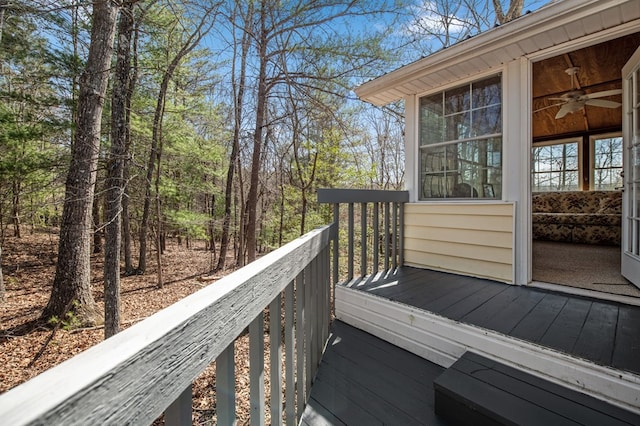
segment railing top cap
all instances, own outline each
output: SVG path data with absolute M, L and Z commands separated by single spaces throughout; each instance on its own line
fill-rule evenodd
M 375 202 L 396 202 L 405 203 L 409 201 L 409 191 L 371 190 L 363 189 L 327 189 L 323 188 L 317 190 L 318 203 L 352 203 Z

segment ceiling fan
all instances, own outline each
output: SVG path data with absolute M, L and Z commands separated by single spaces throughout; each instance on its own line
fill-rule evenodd
M 571 85 L 572 89 L 559 97 L 551 98 L 547 99 L 561 102 L 541 109 L 544 109 L 556 106 L 561 106 L 554 118 L 559 119 L 570 113 L 576 112 L 581 109 L 586 105 L 608 108 L 617 108 L 621 106 L 621 103 L 609 100 L 599 99 L 605 97 L 621 94 L 623 90 L 619 89 L 609 90 L 586 94 L 585 91 L 575 87 L 574 79 L 580 67 L 570 67 L 564 71 L 571 76 Z

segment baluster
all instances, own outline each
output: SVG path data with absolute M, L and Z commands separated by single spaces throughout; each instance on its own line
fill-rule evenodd
M 295 426 L 297 422 L 296 416 L 295 397 L 295 355 L 294 348 L 295 350 L 294 306 L 294 282 L 290 282 L 285 291 L 285 357 L 286 404 L 285 412 L 286 414 L 286 424 L 289 426 Z
M 270 324 L 269 328 L 270 342 L 270 387 L 271 389 L 270 398 L 271 424 L 277 425 L 282 424 L 282 369 L 281 365 L 282 353 L 281 324 L 281 295 L 279 294 L 271 303 L 269 309 Z
M 385 211 L 384 216 L 384 234 L 385 234 L 384 265 L 385 273 L 389 271 L 390 251 L 390 203 L 385 201 L 384 206 Z
M 399 226 L 399 266 L 404 266 L 404 211 L 405 203 L 399 203 L 399 207 L 400 211 L 399 218 L 400 223 Z
M 333 205 L 334 225 L 334 230 L 335 234 L 333 238 L 333 283 L 336 284 L 338 283 L 339 275 L 339 226 L 340 218 L 339 220 L 340 212 L 340 206 L 337 202 Z
M 354 204 L 349 202 L 348 207 L 348 281 L 353 280 L 354 272 Z
M 361 267 L 360 273 L 361 277 L 365 277 L 367 274 L 367 203 L 361 203 Z
M 250 425 L 263 426 L 265 423 L 265 402 L 264 379 L 264 341 L 263 318 L 262 311 L 251 323 L 249 327 L 250 353 Z
M 169 405 L 165 411 L 165 425 L 170 426 L 177 426 L 192 425 L 192 386 L 190 383 L 189 385 L 174 402 Z
M 234 341 L 216 358 L 216 400 L 217 422 L 220 425 L 236 425 L 235 408 L 235 380 Z
M 397 206 L 397 203 L 394 202 L 392 205 L 392 228 L 393 236 L 392 245 L 392 266 L 394 270 L 397 268 L 397 243 L 398 237 L 397 233 L 398 229 Z
M 372 246 L 373 254 L 373 268 L 372 275 L 376 275 L 378 271 L 379 265 L 379 203 L 375 202 L 373 205 L 373 242 Z
M 305 360 L 304 355 L 305 341 L 304 337 L 305 331 L 305 308 L 304 303 L 305 297 L 304 272 L 301 272 L 296 279 L 296 342 L 297 354 L 296 358 L 297 378 L 297 423 L 303 411 L 306 402 L 305 377 Z

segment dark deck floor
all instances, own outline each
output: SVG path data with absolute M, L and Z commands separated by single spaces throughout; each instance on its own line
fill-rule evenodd
M 311 390 L 310 398 L 303 414 L 300 425 L 443 425 L 447 424 L 434 414 L 434 397 L 433 380 L 443 372 L 443 368 L 371 335 L 338 321 L 334 321 L 330 338 L 319 369 Z
M 386 277 L 359 283 L 354 288 L 422 309 L 451 319 L 485 328 L 548 347 L 604 365 L 640 374 L 640 307 L 522 286 L 507 285 L 493 281 L 422 269 L 404 267 Z

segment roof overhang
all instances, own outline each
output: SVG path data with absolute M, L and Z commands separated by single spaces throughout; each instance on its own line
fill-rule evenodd
M 384 105 L 420 93 L 499 68 L 504 64 L 524 56 L 529 56 L 550 48 L 585 37 L 623 26 L 627 32 L 637 31 L 640 26 L 640 0 L 564 0 L 549 4 L 534 12 L 465 40 L 361 85 L 354 90 L 360 99 L 376 105 Z

